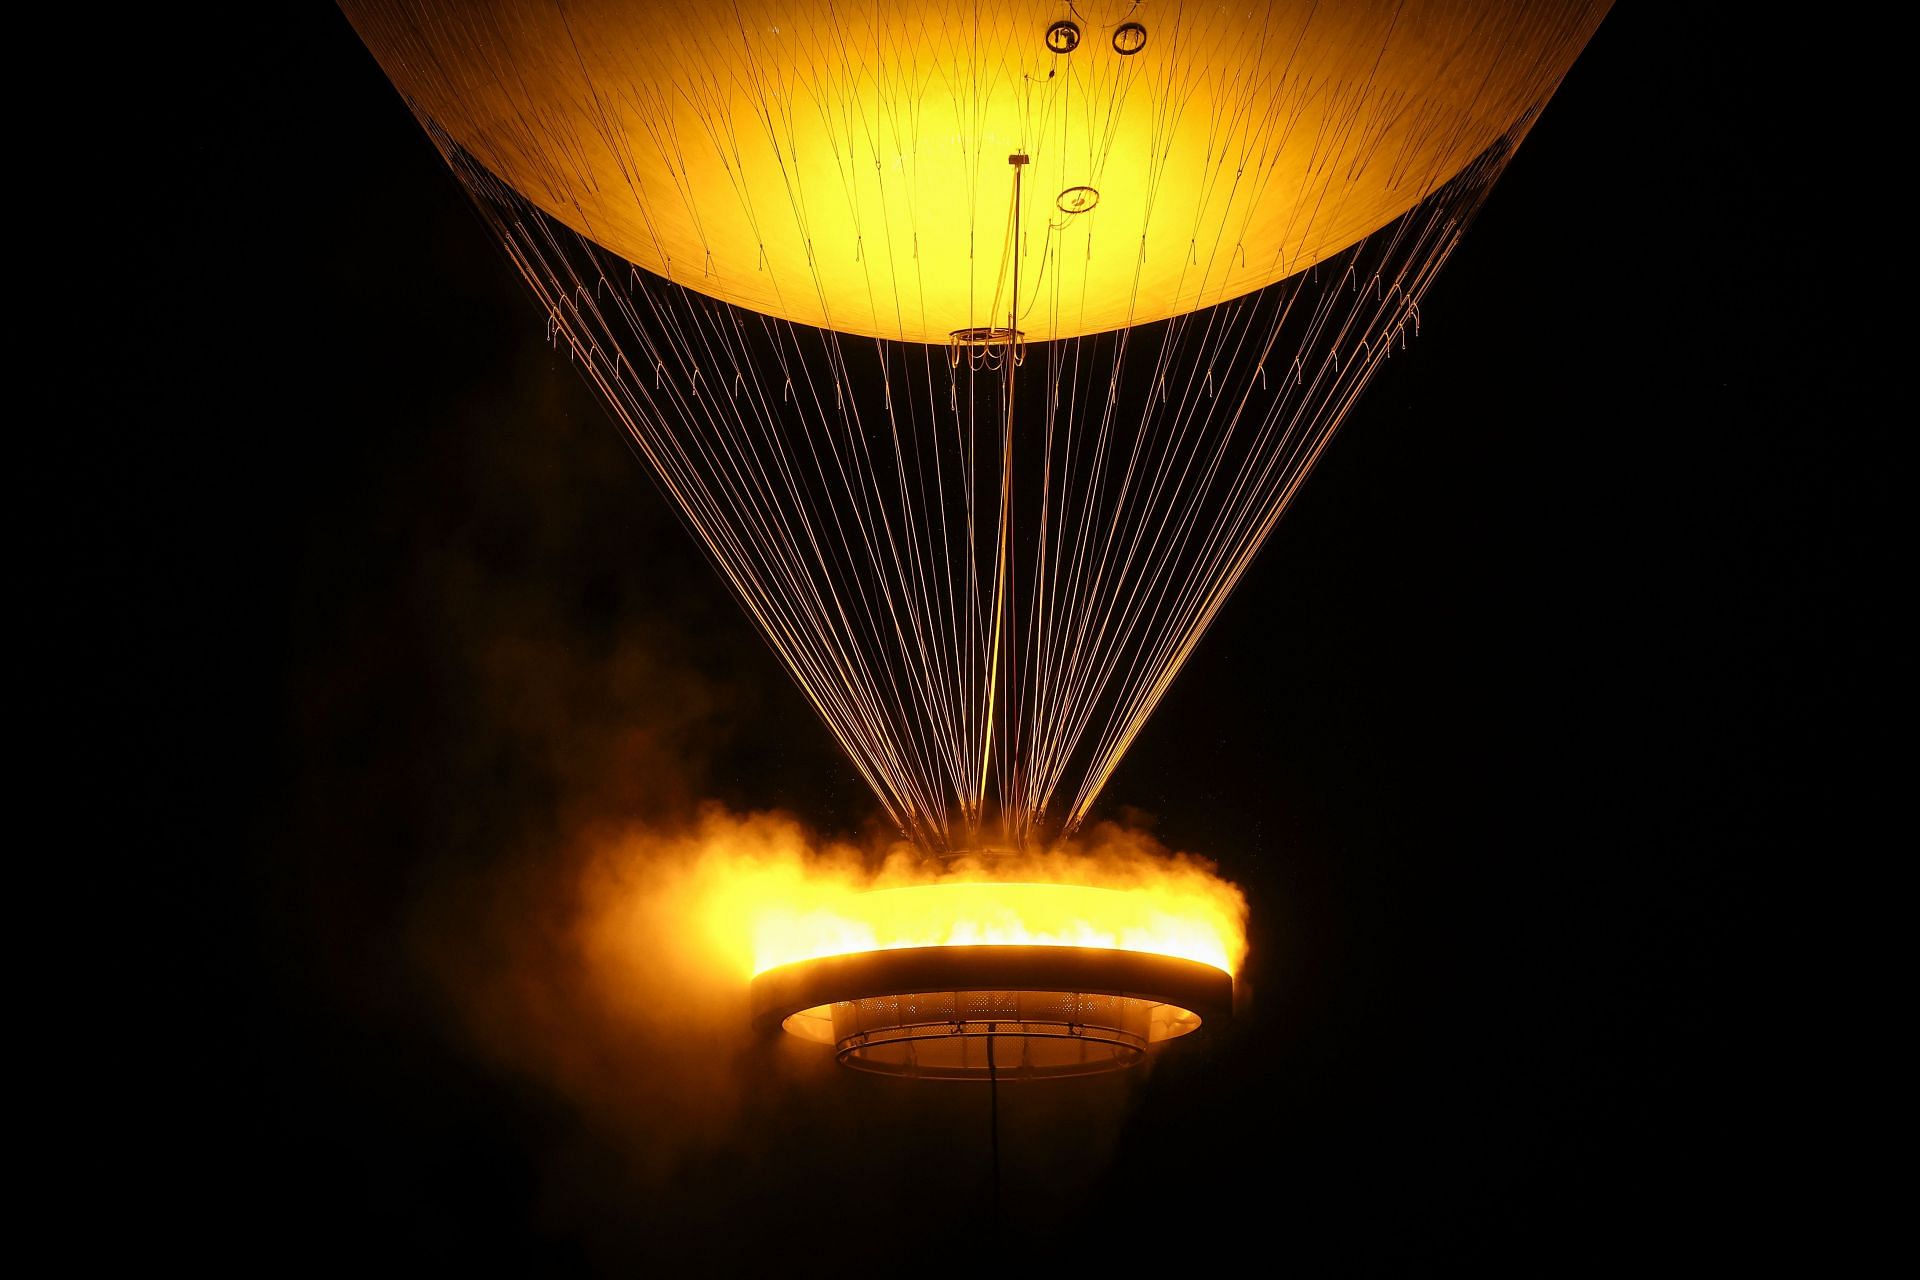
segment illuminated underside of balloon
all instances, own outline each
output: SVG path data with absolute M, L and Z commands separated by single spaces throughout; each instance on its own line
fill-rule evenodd
M 1576 0 L 1188 4 L 1141 0 L 957 0 L 854 6 L 815 0 L 738 0 L 734 3 L 344 0 L 351 20 L 466 186 L 546 311 L 548 340 L 564 345 L 619 420 L 715 564 L 898 826 L 930 855 L 1048 847 L 1078 827 L 1376 367 L 1419 336 L 1425 290 L 1608 6 Z

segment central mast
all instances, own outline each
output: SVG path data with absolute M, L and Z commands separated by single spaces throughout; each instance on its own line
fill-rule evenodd
M 999 528 L 995 573 L 993 627 L 987 681 L 987 700 L 983 728 L 979 797 L 981 817 L 984 817 L 987 779 L 990 765 L 1005 615 L 1007 607 L 1007 568 L 1010 551 L 1012 509 L 1011 498 L 1016 371 L 1020 359 L 1019 308 L 1019 281 L 1021 193 L 1022 172 L 1030 157 L 1022 151 L 1007 157 L 1013 172 L 1012 212 L 1009 233 L 1009 251 L 1012 262 L 1005 370 L 1006 390 Z M 1007 828 L 1006 814 L 1001 815 L 1003 831 Z

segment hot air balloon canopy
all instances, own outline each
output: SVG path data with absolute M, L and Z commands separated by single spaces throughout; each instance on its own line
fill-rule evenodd
M 739 0 L 725 4 L 630 0 L 490 0 L 449 6 L 425 0 L 346 0 L 344 8 L 397 87 L 470 160 L 552 218 L 635 266 L 713 298 L 819 328 L 925 344 L 1009 326 L 1008 255 L 1018 255 L 1026 282 L 1018 327 L 1028 339 L 1057 339 L 1138 325 L 1226 301 L 1299 273 L 1402 216 L 1502 140 L 1511 141 L 1571 64 L 1606 7 L 1577 0 L 1354 0 L 1350 3 L 1180 3 L 1176 0 L 945 0 L 851 5 L 819 0 Z M 1009 156 L 1024 155 L 1017 237 L 1011 235 Z
M 1378 365 L 1419 335 L 1423 293 L 1607 6 L 1578 0 L 1180 3 L 1166 0 L 943 0 L 861 5 L 792 0 L 676 5 L 640 0 L 345 0 L 344 9 L 493 228 L 546 313 L 546 337 L 586 374 L 769 642 L 901 830 L 933 855 L 1042 847 L 1074 832 Z
M 764 957 L 751 982 L 756 1021 L 828 1043 L 852 1067 L 949 1079 L 1045 1078 L 1114 1069 L 1230 1011 L 1243 908 L 1183 915 L 1160 889 L 1126 895 L 1064 889 L 1061 847 L 1074 833 L 1376 369 L 1420 334 L 1425 290 L 1607 6 L 1575 0 L 1179 3 L 1174 0 L 928 0 L 860 5 L 784 0 L 685 5 L 637 0 L 344 0 L 348 14 L 461 180 L 545 311 L 547 338 L 582 370 L 893 821 L 925 854 L 989 883 L 866 895 L 822 938 Z M 1051 861 L 1023 886 L 976 864 L 1032 853 Z

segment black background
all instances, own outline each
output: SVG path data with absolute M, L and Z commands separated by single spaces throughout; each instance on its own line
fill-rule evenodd
M 974 1161 L 934 1111 L 978 1100 L 898 1103 L 840 1075 L 818 1080 L 807 1163 L 780 1166 L 781 1143 L 733 1139 L 664 1182 L 634 1182 L 591 1112 L 470 1050 L 406 958 L 409 924 L 444 885 L 608 816 L 683 812 L 696 798 L 792 811 L 829 833 L 868 830 L 872 803 L 562 356 L 463 195 L 340 15 L 328 9 L 135 33 L 121 85 L 112 182 L 76 219 L 103 301 L 69 380 L 91 407 L 63 596 L 90 609 L 77 761 L 105 786 L 76 813 L 77 839 L 123 854 L 136 911 L 163 939 L 126 967 L 119 996 L 141 1087 L 112 1087 L 110 1147 L 134 1233 L 270 1266 L 333 1261 L 609 1270 L 653 1260 L 758 1268 L 804 1231 L 802 1270 L 911 1257 L 932 1271 L 971 1270 L 1015 1241 L 1108 1271 L 1160 1248 L 1245 1249 L 1259 1266 L 1405 1271 L 1464 1261 L 1539 1269 L 1763 1256 L 1795 1222 L 1782 1058 L 1768 1023 L 1793 981 L 1750 949 L 1797 814 L 1840 806 L 1815 757 L 1852 657 L 1855 607 L 1830 572 L 1885 480 L 1844 489 L 1855 360 L 1814 220 L 1788 201 L 1821 152 L 1806 84 L 1785 95 L 1746 36 L 1642 5 L 1607 19 L 1428 299 L 1422 339 L 1387 365 L 1105 794 L 1152 814 L 1166 843 L 1215 856 L 1253 901 L 1250 1012 L 1204 1054 L 1171 1055 L 1138 1084 L 1110 1153 L 992 1234 L 973 1172 L 915 1186 L 916 1161 Z M 901 1205 L 938 1195 L 949 1234 Z

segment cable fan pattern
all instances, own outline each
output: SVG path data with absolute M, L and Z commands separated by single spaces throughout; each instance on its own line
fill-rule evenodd
M 547 339 L 566 348 L 894 822 L 931 853 L 1045 845 L 1079 826 L 1375 370 L 1420 333 L 1422 297 L 1606 6 L 1573 2 L 1092 6 L 998 1 L 857 7 L 758 0 L 673 23 L 671 7 L 355 1 L 348 10 L 545 310 Z

